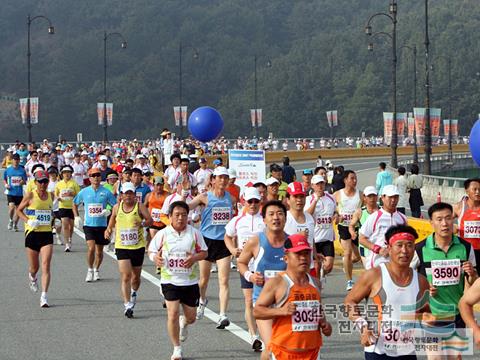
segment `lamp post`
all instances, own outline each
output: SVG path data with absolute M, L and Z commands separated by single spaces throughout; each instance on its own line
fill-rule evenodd
M 438 55 L 437 58 L 442 58 L 446 60 L 447 61 L 448 83 L 448 94 L 449 124 L 448 147 L 448 154 L 449 162 L 453 162 L 452 136 L 451 128 L 452 120 L 452 100 L 451 95 L 452 91 L 451 89 L 452 85 L 451 80 L 451 58 L 447 56 L 442 55 Z M 430 69 L 434 72 L 434 69 L 433 64 Z
M 27 71 L 28 85 L 27 110 L 26 123 L 28 135 L 28 142 L 32 143 L 32 133 L 31 129 L 32 129 L 30 108 L 31 88 L 31 49 L 30 45 L 31 41 L 31 23 L 37 19 L 44 19 L 49 23 L 48 29 L 48 33 L 53 36 L 54 32 L 54 28 L 50 20 L 46 16 L 40 15 L 32 17 L 28 14 L 27 21 Z
M 414 91 L 414 107 L 417 107 L 417 67 L 416 69 L 417 63 L 417 49 L 415 44 L 413 47 L 407 45 L 403 45 L 400 49 L 404 48 L 409 50 L 412 51 L 413 55 L 413 69 Z M 418 149 L 417 142 L 416 129 L 416 125 L 414 121 L 413 131 L 414 149 L 414 163 L 418 164 Z
M 108 143 L 107 126 L 108 128 L 107 109 L 107 53 L 107 40 L 112 36 L 118 36 L 122 39 L 121 48 L 124 49 L 127 47 L 127 43 L 125 39 L 122 34 L 118 32 L 108 33 L 105 30 L 104 35 L 104 101 L 103 124 L 103 141 Z
M 431 134 L 430 111 L 430 79 L 429 56 L 429 47 L 428 6 L 428 0 L 425 0 L 425 38 L 424 42 L 425 46 L 425 103 L 426 110 L 425 115 L 425 145 L 424 172 L 427 176 L 431 174 L 431 158 L 432 150 L 431 139 L 432 141 Z
M 365 33 L 372 38 L 378 35 L 383 35 L 389 37 L 392 43 L 392 95 L 393 117 L 392 136 L 391 147 L 392 151 L 391 160 L 391 166 L 395 168 L 397 167 L 397 149 L 398 145 L 397 126 L 397 83 L 396 75 L 397 71 L 396 35 L 397 15 L 397 5 L 396 0 L 391 0 L 389 7 L 389 14 L 380 12 L 375 14 L 370 17 L 365 28 Z M 371 21 L 378 16 L 384 16 L 390 20 L 392 24 L 392 33 L 380 32 L 372 33 Z M 373 52 L 373 43 L 368 43 L 368 50 Z
M 182 101 L 182 95 L 183 97 L 182 89 L 183 91 L 182 82 L 182 76 L 183 78 L 182 69 L 182 63 L 183 51 L 184 47 L 180 41 L 179 50 L 179 95 L 180 117 L 180 139 L 184 138 L 183 137 L 183 122 Z M 193 51 L 193 57 L 195 60 L 199 58 L 199 53 L 197 49 L 195 47 L 191 46 L 187 46 L 187 48 L 191 48 Z
M 258 113 L 258 107 L 257 102 L 258 104 L 257 91 L 257 64 L 258 58 L 256 54 L 254 56 L 254 107 L 255 105 L 254 120 L 256 138 L 259 139 L 259 131 L 258 120 L 258 116 L 257 111 Z M 266 67 L 269 68 L 272 66 L 271 60 L 267 58 Z

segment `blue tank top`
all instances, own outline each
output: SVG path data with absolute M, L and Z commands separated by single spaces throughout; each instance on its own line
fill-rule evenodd
M 259 233 L 259 253 L 255 261 L 255 271 L 263 274 L 266 282 L 270 278 L 276 276 L 276 273 L 286 270 L 286 264 L 283 259 L 284 253 L 284 247 L 276 248 L 272 247 L 269 242 L 264 232 Z M 253 289 L 253 302 L 255 303 L 259 295 L 264 286 L 258 286 L 254 284 Z
M 201 232 L 204 237 L 213 240 L 224 241 L 225 227 L 232 217 L 232 204 L 230 195 L 226 190 L 223 198 L 218 198 L 211 192 L 207 192 L 208 204 L 202 212 L 201 227 Z

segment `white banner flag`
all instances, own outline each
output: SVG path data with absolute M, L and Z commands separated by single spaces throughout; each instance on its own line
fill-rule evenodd
M 180 125 L 180 116 L 181 116 L 180 112 L 180 108 L 179 106 L 175 106 L 174 108 L 174 112 L 175 126 L 179 127 Z
M 36 97 L 34 98 L 30 98 L 30 123 L 33 124 L 38 124 L 38 115 L 39 99 L 40 98 Z M 22 121 L 22 124 L 25 124 L 27 121 L 27 115 L 28 117 L 27 110 L 28 98 L 21 98 L 20 101 L 20 109 Z
M 104 119 L 104 103 L 97 103 L 97 111 L 98 125 L 103 125 Z
M 108 126 L 112 126 L 113 122 L 113 103 L 108 103 L 106 104 L 107 116 L 107 124 Z

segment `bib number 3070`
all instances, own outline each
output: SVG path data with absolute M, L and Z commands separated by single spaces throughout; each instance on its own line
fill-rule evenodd
M 318 330 L 321 317 L 320 304 L 319 300 L 310 300 L 306 301 L 293 301 L 296 306 L 296 310 L 291 319 L 292 327 L 292 332 L 314 331 Z

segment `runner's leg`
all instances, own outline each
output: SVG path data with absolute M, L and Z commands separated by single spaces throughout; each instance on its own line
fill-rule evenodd
M 142 266 L 141 266 L 132 267 L 132 269 L 131 284 L 130 289 L 136 292 L 138 291 L 141 283 L 141 276 Z
M 53 244 L 43 246 L 40 250 L 40 254 L 42 269 L 41 281 L 42 287 L 42 292 L 48 292 L 50 281 L 51 280 L 50 267 L 53 251 Z
M 230 257 L 226 257 L 221 259 L 217 260 L 218 275 L 219 287 L 219 295 L 220 311 L 220 315 L 225 315 L 228 308 L 229 298 L 229 285 L 230 263 Z
M 200 277 L 199 282 L 200 296 L 200 300 L 201 302 L 205 302 L 206 298 L 207 289 L 210 276 L 210 272 L 212 264 L 211 262 L 206 260 L 203 260 L 199 262 Z
M 170 301 L 167 300 L 166 303 L 167 307 L 168 319 L 168 323 L 167 327 L 169 336 L 173 346 L 180 346 L 179 333 L 180 328 L 179 321 L 180 300 Z M 195 314 L 194 317 L 195 319 Z
M 251 336 L 255 336 L 257 331 L 257 329 L 254 316 L 253 315 L 253 303 L 252 299 L 253 289 L 242 289 L 243 295 L 244 295 L 245 311 L 245 318 L 248 328 L 248 330 Z
M 121 277 L 121 291 L 124 302 L 124 304 L 130 303 L 131 291 L 131 283 L 133 268 L 129 259 L 123 260 L 118 260 L 118 264 L 119 270 Z
M 269 354 L 268 356 L 268 352 L 266 348 L 271 338 L 273 321 L 271 320 L 259 320 L 257 319 L 256 321 L 259 333 L 261 338 L 264 345 L 263 350 L 261 356 L 261 360 L 268 360 Z
M 95 255 L 95 240 L 88 240 L 86 241 L 87 245 L 87 264 L 89 269 L 93 269 L 94 265 Z
M 351 240 L 345 240 L 341 239 L 340 241 L 344 252 L 343 257 L 343 267 L 345 271 L 345 274 L 347 281 L 352 280 L 352 270 L 353 266 L 352 261 L 352 245 Z
M 26 248 L 26 252 L 28 260 L 29 266 L 29 272 L 31 276 L 31 278 L 35 279 L 39 269 L 39 252 L 33 250 L 29 248 Z
M 100 270 L 99 269 L 103 261 L 103 253 L 104 245 L 100 245 L 96 244 L 95 247 L 95 260 L 93 265 L 94 269 Z

